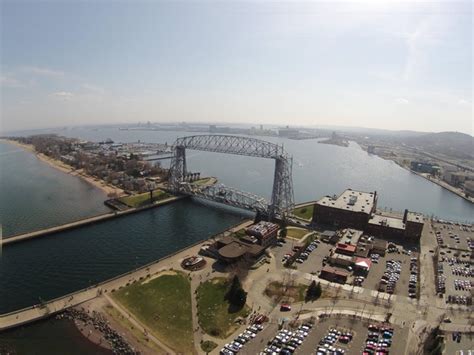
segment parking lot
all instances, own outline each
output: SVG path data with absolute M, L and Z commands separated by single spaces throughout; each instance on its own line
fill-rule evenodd
M 377 260 L 372 259 L 372 266 L 367 276 L 360 286 L 374 290 L 379 290 L 380 283 L 386 271 L 390 272 L 387 268 L 387 262 L 394 264 L 400 263 L 400 275 L 393 290 L 393 294 L 409 297 L 412 292 L 412 296 L 417 295 L 418 287 L 413 288 L 411 293 L 409 287 L 410 277 L 415 280 L 414 284 L 418 285 L 419 279 L 419 275 L 417 271 L 419 267 L 418 253 L 414 251 L 409 251 L 401 246 L 396 244 L 399 252 L 388 253 L 384 256 L 380 256 Z M 323 266 L 323 259 L 329 255 L 331 251 L 335 246 L 318 240 L 318 243 L 313 244 L 317 247 L 309 253 L 306 260 L 301 263 L 297 262 L 292 263 L 294 267 L 303 272 L 312 273 L 318 275 Z M 287 239 L 286 243 L 273 249 L 276 259 L 277 264 L 280 268 L 284 268 L 284 256 L 290 254 L 295 253 L 293 249 L 302 244 L 297 241 Z M 353 283 L 353 278 L 349 277 L 348 283 Z M 385 284 L 384 292 L 390 291 Z
M 329 255 L 331 249 L 335 248 L 333 245 L 327 244 L 318 240 L 318 243 L 315 243 L 316 247 L 308 256 L 306 260 L 303 261 L 303 263 L 294 262 L 292 265 L 302 272 L 319 274 L 322 268 L 322 261 L 325 256 Z M 276 263 L 279 268 L 284 268 L 283 257 L 287 254 L 293 254 L 293 248 L 303 244 L 287 237 L 287 241 L 280 247 L 276 247 L 272 250 L 276 258 Z
M 372 266 L 367 277 L 362 284 L 362 287 L 375 290 L 379 289 L 380 282 L 387 268 L 387 261 L 392 260 L 400 263 L 400 276 L 396 284 L 393 294 L 400 295 L 408 297 L 409 295 L 410 267 L 411 259 L 414 258 L 418 259 L 418 253 L 413 252 L 409 255 L 402 253 L 387 253 L 386 255 L 379 258 L 378 263 L 372 263 Z M 418 280 L 418 275 L 415 276 Z
M 345 317 L 329 318 L 318 321 L 312 329 L 304 343 L 299 347 L 295 353 L 299 355 L 310 354 L 315 354 L 319 344 L 322 339 L 329 334 L 330 329 L 336 329 L 342 333 L 352 333 L 352 339 L 348 342 L 336 341 L 333 346 L 338 349 L 344 350 L 344 354 L 361 354 L 365 347 L 367 338 L 369 332 L 368 327 L 371 322 L 358 320 Z M 405 342 L 402 340 L 406 338 L 408 331 L 391 325 L 389 326 L 394 329 L 392 344 L 388 351 L 393 354 L 403 354 L 405 349 Z
M 452 223 L 433 222 L 433 228 L 437 234 L 441 238 L 438 238 L 438 245 L 446 251 L 449 249 L 453 249 L 461 251 L 464 254 L 474 251 L 474 227 L 465 225 L 460 225 Z
M 436 222 L 433 226 L 439 248 L 437 272 L 437 288 L 438 292 L 444 293 L 446 303 L 453 304 L 469 305 L 472 304 L 472 290 L 474 287 L 474 267 L 471 255 L 474 248 L 474 229 L 470 226 Z
M 456 337 L 454 333 L 445 333 L 445 339 L 444 343 L 445 347 L 444 349 L 446 354 L 459 355 L 470 355 L 474 354 L 474 333 L 465 333 L 461 334 Z

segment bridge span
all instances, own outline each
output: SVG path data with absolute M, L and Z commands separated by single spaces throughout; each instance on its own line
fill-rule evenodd
M 294 198 L 292 178 L 292 158 L 286 153 L 281 145 L 253 138 L 229 135 L 196 135 L 178 138 L 173 145 L 173 156 L 170 166 L 170 177 L 169 181 L 171 190 L 175 193 L 195 196 L 216 202 L 261 213 L 272 219 L 276 217 L 284 218 L 292 212 L 294 205 Z M 201 187 L 185 182 L 185 178 L 187 174 L 186 159 L 186 149 L 256 157 L 275 160 L 275 167 L 271 199 L 268 203 L 264 198 L 233 188 L 223 186 L 225 185 Z

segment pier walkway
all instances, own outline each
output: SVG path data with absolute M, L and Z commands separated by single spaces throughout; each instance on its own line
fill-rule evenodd
M 111 292 L 136 281 L 143 280 L 147 277 L 172 268 L 176 270 L 181 270 L 181 260 L 192 255 L 197 255 L 202 245 L 212 240 L 223 233 L 219 234 L 206 240 L 202 240 L 194 244 L 153 262 L 131 271 L 95 285 L 49 301 L 43 304 L 36 305 L 13 312 L 0 315 L 0 331 L 18 326 L 44 318 L 81 304 L 100 296 Z M 249 220 L 244 220 L 227 230 L 229 231 L 238 230 L 252 222 Z
M 88 225 L 97 223 L 120 217 L 139 212 L 145 210 L 153 208 L 173 202 L 188 196 L 174 196 L 169 198 L 158 201 L 153 204 L 138 208 L 132 208 L 122 211 L 114 211 L 107 213 L 90 217 L 53 227 L 43 229 L 0 239 L 0 247 L 2 246 L 44 236 L 49 235 L 68 230 L 74 229 Z

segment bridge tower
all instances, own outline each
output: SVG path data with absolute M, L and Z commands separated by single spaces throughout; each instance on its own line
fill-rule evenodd
M 187 172 L 186 165 L 186 156 L 185 152 L 186 148 L 183 146 L 178 145 L 174 147 L 173 154 L 173 158 L 171 159 L 169 180 L 170 188 L 173 193 L 180 193 L 180 186 L 181 182 L 183 182 Z
M 292 158 L 285 155 L 275 158 L 275 164 L 274 177 L 271 200 L 269 207 L 269 218 L 271 219 L 276 215 L 283 217 L 294 208 L 294 197 L 292 181 Z

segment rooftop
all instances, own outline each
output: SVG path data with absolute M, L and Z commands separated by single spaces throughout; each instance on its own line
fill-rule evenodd
M 405 228 L 405 224 L 404 224 L 402 219 L 393 217 L 385 216 L 377 214 L 374 214 L 369 220 L 369 224 L 384 226 L 391 228 L 404 230 Z
M 420 223 L 424 223 L 424 220 L 423 215 L 415 212 L 408 212 L 407 217 L 407 221 Z
M 354 245 L 342 243 L 338 243 L 337 246 L 336 251 L 339 250 L 344 250 L 348 252 L 354 253 L 356 249 L 356 246 Z
M 348 211 L 359 212 L 370 214 L 374 206 L 376 193 L 372 192 L 364 192 L 347 189 L 341 195 L 337 197 L 333 196 L 334 197 L 326 196 L 321 199 L 316 203 L 317 205 L 326 206 Z
M 269 222 L 263 221 L 261 221 L 248 227 L 246 230 L 247 233 L 253 235 L 260 236 L 264 237 L 271 233 L 272 233 L 277 230 L 278 230 L 279 226 L 276 224 Z
M 329 266 L 324 266 L 321 271 L 321 272 L 333 274 L 346 277 L 349 276 L 349 272 L 345 270 Z

